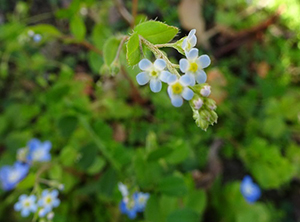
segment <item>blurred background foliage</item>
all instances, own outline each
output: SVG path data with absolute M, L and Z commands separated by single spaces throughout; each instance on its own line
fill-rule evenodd
M 180 28 L 181 32 L 175 39 L 180 39 L 193 27 L 197 28 L 198 39 L 202 39 L 198 48 L 213 58 L 212 66 L 208 70 L 208 82 L 212 87 L 212 96 L 218 103 L 219 123 L 204 132 L 195 125 L 187 102 L 182 108 L 173 108 L 166 93 L 152 94 L 148 87 L 138 87 L 134 77 L 140 70 L 128 66 L 123 51 L 120 62 L 112 67 L 105 66 L 101 54 L 106 40 L 113 35 L 129 34 L 132 29 L 120 12 L 125 9 L 131 12 L 134 1 L 86 0 L 33 0 L 27 1 L 1 0 L 0 8 L 0 166 L 14 162 L 17 149 L 23 147 L 33 137 L 52 141 L 52 168 L 43 176 L 59 181 L 66 186 L 61 197 L 62 204 L 55 211 L 54 221 L 130 221 L 127 217 L 119 212 L 118 205 L 122 197 L 116 185 L 120 181 L 151 194 L 144 214 L 134 221 L 163 222 L 230 221 L 244 222 L 249 221 L 300 221 L 300 215 L 300 55 L 300 38 L 299 25 L 300 3 L 296 0 L 236 0 L 232 1 L 214 0 L 209 1 L 183 0 L 154 1 L 138 0 L 137 14 L 131 25 L 147 19 L 156 19 Z M 12 208 L 20 193 L 29 192 L 35 177 L 28 177 L 27 181 L 10 193 L 0 190 L 0 221 L 30 221 L 19 216 Z M 263 191 L 261 199 L 255 204 L 247 204 L 240 192 L 240 180 L 247 174 L 251 175 Z M 173 60 L 179 60 L 177 52 L 166 48 Z M 41 36 L 40 42 L 29 35 L 30 30 Z

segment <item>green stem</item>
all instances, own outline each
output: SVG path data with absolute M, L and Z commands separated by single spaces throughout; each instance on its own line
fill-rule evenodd
M 157 58 L 161 58 L 166 61 L 167 68 L 168 68 L 171 73 L 176 74 L 180 79 L 180 75 L 176 69 L 177 67 L 177 65 L 173 64 L 163 52 L 158 49 L 158 47 L 157 47 L 145 39 L 141 36 L 139 36 L 139 37 L 144 44 L 152 51 Z
M 173 49 L 174 43 L 167 43 L 165 44 L 157 44 L 155 45 L 158 49 L 159 48 L 172 47 Z
M 90 135 L 91 137 L 94 141 L 96 145 L 99 149 L 103 155 L 118 172 L 120 172 L 120 166 L 114 159 L 108 151 L 107 149 L 101 140 L 94 131 L 86 119 L 86 118 L 82 117 L 79 117 L 80 120 L 82 125 Z

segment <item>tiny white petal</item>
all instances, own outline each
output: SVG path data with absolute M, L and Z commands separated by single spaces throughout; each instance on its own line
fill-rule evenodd
M 151 79 L 150 82 L 150 88 L 152 92 L 156 92 L 155 93 L 160 91 L 162 87 L 162 84 L 160 80 L 158 79 Z
M 181 76 L 179 80 L 180 83 L 184 86 L 186 86 L 190 84 L 191 80 L 190 76 L 189 76 L 185 74 L 186 75 Z
M 172 75 L 170 72 L 166 71 L 162 71 L 159 77 L 161 81 L 165 82 L 166 83 L 167 83 L 169 76 Z
M 177 95 L 174 95 L 169 98 L 171 98 L 171 102 L 173 106 L 178 107 L 182 106 L 183 102 L 183 100 L 181 96 Z
M 200 84 L 205 83 L 207 79 L 207 77 L 206 73 L 202 70 L 201 69 L 198 73 L 197 71 L 196 77 L 196 81 Z
M 154 63 L 155 68 L 161 71 L 166 67 L 166 62 L 162 59 L 157 59 Z
M 201 66 L 202 69 L 208 67 L 210 65 L 211 61 L 208 55 L 202 55 L 197 59 L 197 63 Z
M 195 78 L 195 74 L 191 72 L 187 72 L 186 75 L 188 75 L 190 77 L 190 81 L 189 86 L 194 86 L 196 81 Z
M 182 43 L 182 47 L 184 50 L 187 46 L 187 40 L 188 42 L 187 38 L 185 38 Z
M 180 69 L 184 74 L 188 69 L 189 64 L 187 59 L 180 59 L 179 63 L 180 67 Z
M 136 77 L 136 79 L 139 85 L 144 85 L 148 83 L 150 79 L 149 75 L 145 72 L 143 72 L 139 73 Z
M 188 60 L 195 60 L 198 56 L 198 49 L 194 48 L 192 49 L 188 52 L 186 56 L 187 56 Z
M 182 97 L 186 100 L 189 100 L 193 98 L 194 94 L 194 93 L 190 88 L 186 87 L 183 91 L 182 93 Z
M 171 74 L 168 78 L 167 83 L 170 84 L 174 83 L 177 79 L 177 76 L 173 74 Z
M 191 47 L 195 47 L 197 42 L 197 37 L 195 35 L 191 37 L 193 38 L 190 39 L 190 43 Z
M 149 70 L 152 66 L 151 60 L 150 62 L 148 59 L 142 59 L 139 63 L 139 67 L 140 69 L 145 71 Z
M 196 31 L 196 29 L 193 29 L 189 32 L 188 37 L 189 39 L 193 37 L 195 35 Z

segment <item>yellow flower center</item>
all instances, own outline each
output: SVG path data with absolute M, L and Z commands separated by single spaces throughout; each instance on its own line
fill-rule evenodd
M 190 71 L 195 72 L 198 70 L 198 66 L 197 63 L 193 62 L 194 63 L 190 63 L 190 69 L 189 67 Z
M 52 198 L 50 197 L 46 197 L 45 201 L 48 205 L 49 204 L 52 202 Z
M 150 73 L 151 76 L 156 77 L 158 76 L 158 72 L 157 72 L 154 70 L 153 69 Z
M 174 94 L 180 94 L 183 90 L 183 86 L 178 82 L 176 82 L 176 83 L 172 85 L 172 90 Z
M 30 202 L 29 201 L 25 201 L 24 203 L 24 207 L 29 207 L 30 206 Z

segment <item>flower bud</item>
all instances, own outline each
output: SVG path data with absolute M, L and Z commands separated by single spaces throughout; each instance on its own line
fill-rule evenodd
M 47 218 L 48 220 L 52 220 L 54 217 L 54 212 L 51 212 L 47 214 Z
M 206 85 L 206 86 L 203 87 L 200 91 L 201 95 L 205 97 L 208 97 L 210 95 L 211 91 L 210 87 L 211 89 L 211 87 Z
M 199 99 L 193 101 L 194 107 L 197 111 L 198 110 L 203 106 L 203 100 L 201 98 L 197 98 Z
M 209 99 L 208 97 L 206 104 L 207 106 L 210 110 L 215 110 L 217 108 L 216 103 L 213 99 Z

